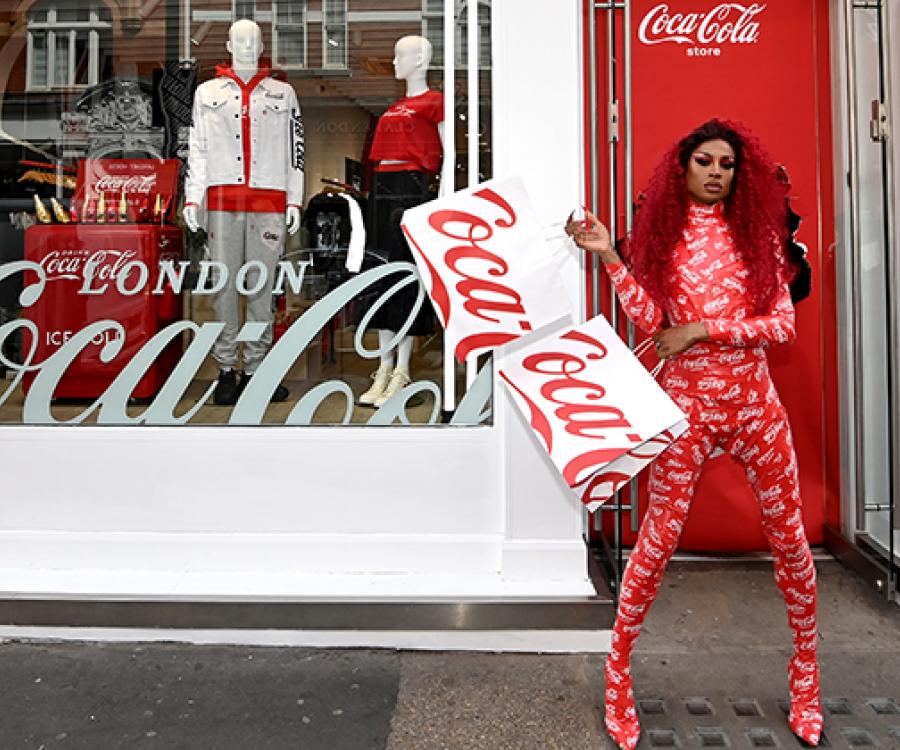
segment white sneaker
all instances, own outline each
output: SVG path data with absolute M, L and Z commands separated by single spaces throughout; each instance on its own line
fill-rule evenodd
M 372 386 L 359 397 L 359 403 L 369 405 L 374 405 L 377 399 L 385 390 L 390 380 L 391 374 L 391 365 L 387 364 L 381 364 L 377 370 L 371 376 L 374 381 Z
M 381 406 L 411 382 L 411 377 L 407 369 L 396 368 L 393 372 L 386 388 L 379 397 L 375 399 L 374 404 L 377 408 Z

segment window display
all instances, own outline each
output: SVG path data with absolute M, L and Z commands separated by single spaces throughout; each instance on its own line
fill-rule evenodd
M 458 118 L 452 150 L 443 141 L 445 71 L 434 61 L 434 29 L 443 27 L 442 15 L 432 2 L 308 2 L 293 4 L 204 0 L 183 3 L 177 19 L 162 6 L 90 7 L 64 0 L 35 4 L 28 18 L 29 45 L 0 32 L 0 48 L 14 63 L 0 84 L 0 241 L 0 424 L 469 424 L 490 422 L 489 362 L 476 389 L 463 368 L 445 361 L 443 335 L 399 225 L 403 211 L 465 185 L 462 166 L 469 161 L 465 97 L 457 93 L 452 106 Z M 479 68 L 479 179 L 490 178 L 490 48 L 482 45 Z M 455 410 L 441 399 L 447 370 L 455 387 Z M 441 185 L 441 173 L 461 175 L 459 185 Z M 458 61 L 452 75 L 463 84 L 466 60 Z M 489 3 L 482 3 L 482 25 L 489 32 Z M 445 154 L 451 153 L 458 169 L 442 170 Z M 465 25 L 454 19 L 458 43 Z M 64 37 L 66 57 L 55 48 Z

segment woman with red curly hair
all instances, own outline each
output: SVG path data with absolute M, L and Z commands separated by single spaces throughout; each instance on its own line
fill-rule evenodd
M 689 428 L 652 466 L 649 482 L 649 505 L 623 577 L 610 654 L 606 662 L 606 726 L 618 746 L 630 750 L 637 745 L 640 733 L 631 680 L 630 655 L 670 557 L 675 551 L 702 465 L 717 446 L 728 452 L 743 466 L 760 507 L 762 524 L 774 558 L 775 579 L 786 603 L 794 650 L 788 668 L 791 698 L 788 720 L 793 733 L 809 745 L 818 745 L 822 729 L 817 656 L 815 568 L 802 523 L 797 467 L 788 420 L 769 373 L 765 347 L 795 339 L 794 311 L 789 290 L 789 266 L 783 249 L 786 238 L 786 187 L 773 160 L 759 141 L 739 124 L 712 119 L 690 133 L 669 150 L 653 175 L 625 246 L 626 266 L 614 250 L 607 229 L 589 212 L 584 223 L 569 222 L 567 230 L 582 249 L 599 254 L 627 316 L 655 341 L 657 354 L 665 361 L 660 383 L 688 417 Z

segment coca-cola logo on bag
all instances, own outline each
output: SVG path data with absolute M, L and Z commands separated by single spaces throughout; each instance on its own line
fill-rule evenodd
M 111 282 L 115 282 L 125 266 L 136 256 L 136 252 L 107 249 L 95 250 L 80 249 L 72 250 L 54 250 L 48 253 L 41 259 L 40 264 L 46 272 L 46 281 L 75 280 L 82 282 L 85 278 Z
M 766 8 L 766 4 L 721 3 L 707 10 L 691 12 L 674 12 L 669 3 L 661 3 L 650 10 L 638 25 L 638 38 L 644 45 L 671 43 L 691 45 L 687 55 L 698 55 L 698 48 L 705 48 L 707 54 L 719 54 L 722 44 L 753 44 L 758 41 L 760 32 L 759 16 Z
M 571 487 L 577 485 L 599 467 L 617 458 L 642 440 L 622 410 L 608 401 L 607 390 L 591 370 L 592 366 L 607 358 L 608 348 L 601 342 L 581 331 L 573 330 L 563 335 L 561 339 L 581 347 L 581 352 L 548 350 L 526 356 L 520 363 L 525 370 L 545 380 L 540 388 L 541 405 L 522 391 L 503 370 L 499 374 L 527 404 L 530 414 L 531 426 L 542 440 L 548 453 L 554 454 L 555 438 L 553 425 L 564 433 L 600 443 L 601 447 L 587 449 L 568 460 L 562 471 L 564 478 Z
M 497 229 L 503 230 L 513 228 L 518 221 L 514 207 L 496 191 L 486 188 L 472 194 L 500 211 L 500 216 L 490 220 L 474 214 L 454 209 L 433 211 L 427 222 L 439 236 L 460 244 L 449 247 L 443 255 L 443 266 L 458 279 L 454 282 L 455 290 L 462 300 L 461 309 L 473 317 L 492 324 L 501 324 L 511 321 L 512 331 L 499 331 L 495 329 L 471 334 L 458 343 L 454 352 L 459 361 L 464 361 L 472 351 L 499 346 L 514 340 L 532 329 L 520 293 L 503 281 L 510 269 L 509 262 L 488 248 Z M 429 270 L 431 279 L 431 296 L 440 313 L 445 328 L 450 324 L 452 306 L 448 290 L 440 274 L 404 226 L 404 230 L 411 245 L 423 259 Z

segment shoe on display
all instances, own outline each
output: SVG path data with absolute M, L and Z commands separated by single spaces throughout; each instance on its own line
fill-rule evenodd
M 239 391 L 236 372 L 232 369 L 225 370 L 220 369 L 218 378 L 213 396 L 213 401 L 215 405 L 226 406 L 235 404 L 239 395 Z
M 377 399 L 382 395 L 389 383 L 391 376 L 391 366 L 387 364 L 381 364 L 378 368 L 372 375 L 373 385 L 359 397 L 358 402 L 365 405 L 375 405 Z
M 276 388 L 270 399 L 270 403 L 277 403 L 284 402 L 289 397 L 290 393 L 286 386 L 279 384 Z M 252 375 L 242 371 L 238 385 L 238 395 L 243 392 L 252 377 Z
M 412 381 L 409 373 L 406 369 L 396 368 L 393 372 L 387 386 L 378 398 L 375 399 L 374 404 L 377 408 L 382 405 Z

